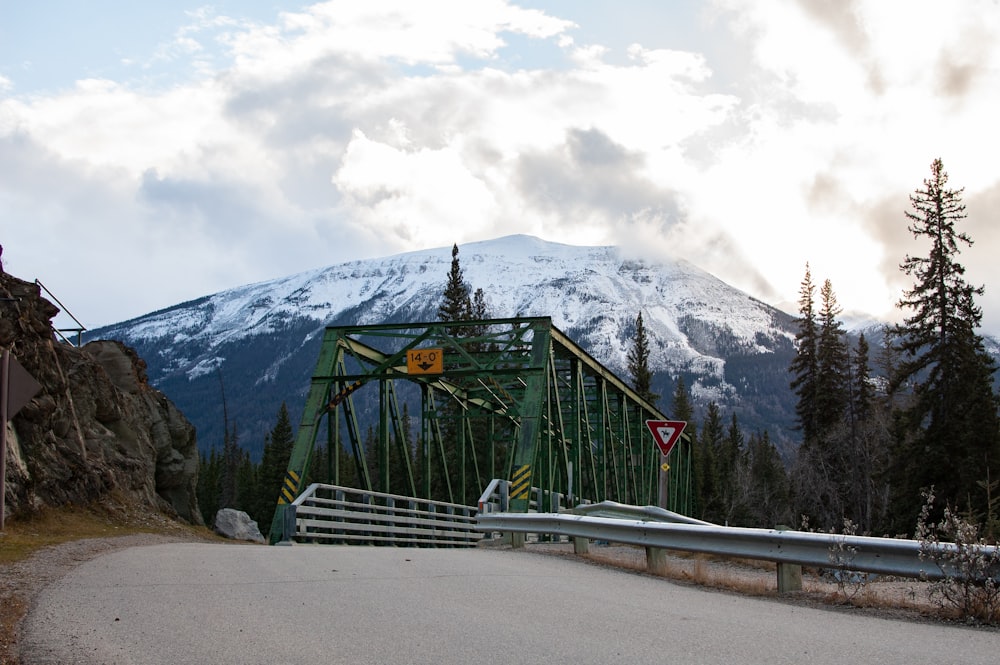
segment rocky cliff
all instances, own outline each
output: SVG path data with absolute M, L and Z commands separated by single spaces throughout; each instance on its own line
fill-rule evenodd
M 0 348 L 10 349 L 17 360 L 43 387 L 7 424 L 6 516 L 10 517 L 46 506 L 114 501 L 177 515 L 188 522 L 202 524 L 196 496 L 198 460 L 195 428 L 165 396 L 147 382 L 145 362 L 129 347 L 114 341 L 93 341 L 79 348 L 58 340 L 51 323 L 59 309 L 41 296 L 39 286 L 0 272 Z

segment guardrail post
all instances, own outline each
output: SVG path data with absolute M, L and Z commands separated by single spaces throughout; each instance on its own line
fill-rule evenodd
M 464 535 L 463 540 L 466 544 L 472 543 L 471 544 L 476 545 L 480 539 L 474 530 L 469 530 L 471 529 L 470 525 L 475 518 L 475 513 L 473 509 L 469 508 L 465 508 L 462 513 L 464 518 L 462 526 Z
M 573 537 L 574 551 L 575 554 L 580 555 L 589 554 L 589 539 L 584 537 Z
M 506 480 L 502 480 L 499 484 L 499 512 L 505 513 L 509 511 L 509 497 L 510 483 Z M 500 538 L 502 543 L 508 543 L 515 548 L 522 547 L 524 543 L 522 534 L 519 543 L 515 542 L 517 534 L 510 532 L 500 532 Z
M 666 550 L 658 547 L 645 546 L 647 571 L 656 575 L 665 575 L 667 572 L 667 565 Z
M 776 564 L 777 572 L 777 585 L 779 593 L 788 593 L 802 591 L 802 568 L 800 564 L 786 563 L 779 562 Z M 785 525 L 776 525 L 776 531 L 786 531 L 790 529 Z
M 536 488 L 536 498 L 535 500 L 536 512 L 541 513 L 545 512 L 545 505 L 544 496 L 545 490 L 541 488 Z M 544 542 L 550 539 L 548 534 L 537 533 L 536 535 L 538 542 Z
M 446 506 L 446 515 L 448 515 L 445 521 L 449 524 L 453 524 L 454 520 L 454 508 L 451 506 Z M 445 528 L 446 538 L 451 539 L 452 528 Z M 452 545 L 450 544 L 445 547 L 452 547 Z
M 397 535 L 395 531 L 396 521 L 395 500 L 391 497 L 387 497 L 386 500 L 387 518 L 386 523 L 390 530 L 386 531 L 386 535 L 389 539 L 386 544 L 393 546 L 397 546 Z
M 560 511 L 560 506 L 562 495 L 563 494 L 554 492 L 550 494 L 550 512 L 558 514 Z M 562 542 L 561 535 L 555 534 L 550 536 L 553 542 Z
M 294 544 L 294 538 L 296 534 L 297 526 L 297 507 L 293 504 L 288 504 L 283 511 L 282 532 L 282 540 L 275 544 L 285 546 L 290 546 Z
M 336 508 L 340 510 L 344 508 L 344 503 L 346 499 L 346 495 L 344 491 L 339 489 L 334 491 L 334 497 Z M 344 533 L 344 529 L 333 529 L 332 534 L 343 535 Z M 346 520 L 339 516 L 334 519 L 335 524 L 337 522 L 342 523 Z M 341 544 L 346 541 L 340 539 L 336 539 L 332 542 L 336 544 Z
M 371 513 L 371 495 L 367 494 L 362 494 L 362 503 L 366 507 L 362 509 L 362 512 L 367 513 Z M 372 536 L 372 531 L 364 531 L 360 534 L 370 539 Z M 371 525 L 371 519 L 364 519 L 360 521 L 362 524 Z M 374 541 L 369 540 L 367 544 L 371 545 L 375 544 Z
M 408 503 L 409 514 L 408 512 L 408 519 L 412 520 L 416 519 L 417 513 L 417 502 L 411 499 Z M 421 539 L 423 537 L 419 535 L 415 535 L 408 539 L 407 546 L 414 547 L 420 547 L 419 543 L 412 541 Z

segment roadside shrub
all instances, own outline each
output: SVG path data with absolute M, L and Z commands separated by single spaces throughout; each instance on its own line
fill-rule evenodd
M 932 580 L 928 588 L 929 598 L 940 607 L 954 611 L 960 618 L 992 624 L 1000 623 L 1000 550 L 987 544 L 980 534 L 979 526 L 963 519 L 948 506 L 944 510 L 942 520 L 935 524 L 929 518 L 934 502 L 933 488 L 922 493 L 924 504 L 917 522 L 916 537 L 920 544 L 920 558 L 934 565 L 944 577 Z M 932 577 L 925 574 L 925 579 Z
M 850 519 L 844 517 L 842 531 L 840 537 L 831 530 L 833 537 L 833 543 L 829 549 L 829 560 L 834 569 L 831 573 L 844 600 L 850 603 L 854 603 L 856 599 L 863 598 L 868 584 L 875 576 L 851 569 L 858 550 L 847 543 L 847 536 L 857 535 L 857 525 Z

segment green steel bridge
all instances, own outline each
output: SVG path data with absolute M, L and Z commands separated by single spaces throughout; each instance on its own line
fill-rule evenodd
M 659 506 L 687 515 L 691 509 L 691 439 L 683 434 L 667 460 L 662 457 L 645 422 L 667 417 L 553 326 L 550 317 L 332 327 L 326 329 L 271 528 L 272 542 L 281 531 L 285 508 L 303 491 L 309 477 L 338 486 L 350 470 L 358 488 L 470 505 L 493 478 L 511 479 L 510 509 L 527 513 L 531 486 L 580 500 Z M 309 469 L 318 438 L 326 436 L 327 469 Z M 349 451 L 346 470 L 337 451 Z

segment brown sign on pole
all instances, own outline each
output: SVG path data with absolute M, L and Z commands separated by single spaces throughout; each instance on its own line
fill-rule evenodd
M 6 388 L 7 404 L 7 419 L 13 418 L 41 389 L 41 385 L 16 359 L 14 355 L 10 353 Z
M 0 532 L 4 531 L 5 515 L 6 441 L 7 422 L 39 392 L 41 385 L 18 362 L 8 349 L 4 349 L 0 358 Z

